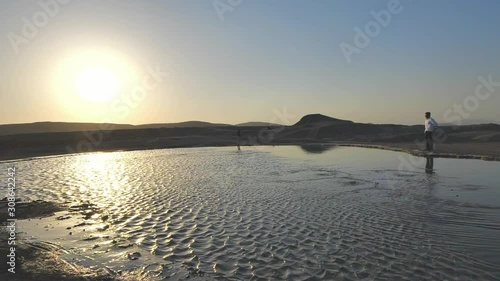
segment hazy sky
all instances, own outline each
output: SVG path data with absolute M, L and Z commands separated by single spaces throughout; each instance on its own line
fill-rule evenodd
M 463 115 L 471 119 L 482 119 L 500 122 L 499 106 L 500 102 L 500 1 L 445 1 L 401 0 L 399 6 L 391 0 L 364 1 L 302 0 L 218 0 L 136 1 L 2 0 L 0 4 L 0 64 L 0 124 L 48 121 L 108 122 L 134 124 L 196 120 L 230 123 L 250 121 L 271 121 L 279 123 L 293 123 L 307 113 L 321 113 L 334 117 L 362 122 L 380 123 L 421 124 L 424 111 L 432 111 L 437 120 L 443 122 L 446 110 L 454 110 L 454 104 L 469 103 Z M 487 80 L 490 74 L 495 84 L 490 96 L 484 99 L 488 86 L 481 87 L 483 100 L 473 97 L 481 76 Z M 348 61 L 340 46 L 342 41 L 356 49 Z M 357 35 L 356 27 L 365 32 L 365 26 L 371 35 Z M 382 11 L 378 24 L 371 12 Z M 363 41 L 361 36 L 368 36 L 370 42 Z M 447 116 L 458 117 L 454 111 Z

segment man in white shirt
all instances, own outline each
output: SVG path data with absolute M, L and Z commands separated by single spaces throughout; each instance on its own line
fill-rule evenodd
M 424 135 L 425 133 L 426 143 L 426 147 L 425 151 L 433 152 L 433 147 L 434 147 L 432 134 L 435 129 L 438 125 L 438 123 L 431 117 L 431 113 L 426 111 L 425 115 L 425 119 L 426 118 L 424 122 L 425 130 Z

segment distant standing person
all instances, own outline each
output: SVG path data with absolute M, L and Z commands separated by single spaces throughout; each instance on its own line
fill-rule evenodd
M 431 113 L 426 111 L 425 115 L 425 119 L 426 118 L 424 122 L 425 127 L 425 131 L 426 147 L 425 151 L 427 151 L 432 152 L 433 150 L 434 145 L 433 140 L 433 134 L 434 130 L 438 125 L 438 123 L 431 117 Z

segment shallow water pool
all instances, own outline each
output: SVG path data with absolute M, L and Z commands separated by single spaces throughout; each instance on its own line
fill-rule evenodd
M 157 259 L 215 279 L 252 280 L 266 279 L 275 280 L 500 280 L 500 163 L 475 160 L 435 159 L 416 158 L 403 153 L 364 148 L 317 146 L 244 147 L 241 152 L 233 148 L 193 148 L 86 154 L 40 158 L 0 163 L 1 171 L 14 165 L 17 169 L 18 196 L 23 200 L 42 200 L 73 204 L 92 203 L 106 213 L 111 230 Z M 79 254 L 91 256 L 105 266 L 117 266 L 116 258 L 111 255 L 95 255 L 90 247 L 98 243 L 107 243 L 104 238 L 89 245 L 83 240 L 79 248 L 90 248 Z

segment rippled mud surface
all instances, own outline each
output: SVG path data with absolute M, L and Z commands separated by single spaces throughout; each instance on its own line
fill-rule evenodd
M 396 152 L 342 147 L 319 149 L 292 147 L 255 147 L 238 152 L 233 148 L 200 148 L 104 153 L 42 158 L 0 163 L 1 170 L 13 165 L 17 167 L 18 195 L 24 200 L 43 200 L 72 205 L 91 204 L 100 210 L 100 217 L 105 216 L 106 233 L 122 237 L 139 252 L 149 253 L 154 259 L 220 280 L 500 280 L 500 176 L 500 163 L 474 160 L 435 159 L 430 169 L 426 160 Z M 91 250 L 83 252 L 107 266 L 117 264 L 111 247 L 107 255 L 95 256 Z M 93 235 L 88 233 L 80 240 L 84 246 Z M 138 254 L 137 260 L 146 259 L 145 255 Z

